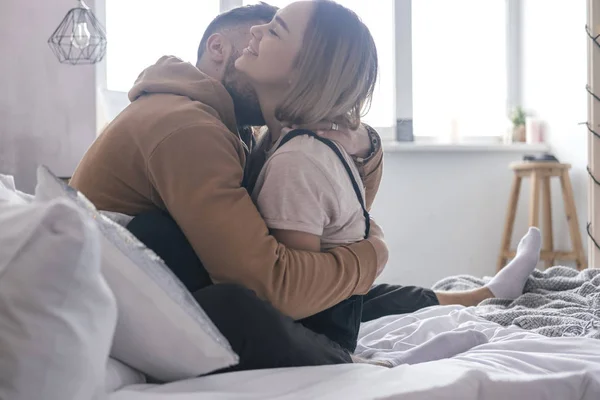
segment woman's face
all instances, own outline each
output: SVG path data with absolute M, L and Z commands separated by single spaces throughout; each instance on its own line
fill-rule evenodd
M 305 31 L 312 15 L 314 4 L 309 1 L 297 1 L 278 11 L 271 23 L 251 27 L 252 38 L 248 47 L 243 50 L 243 55 L 236 60 L 235 67 L 240 71 L 246 74 L 254 86 L 280 86 L 285 89 L 293 80 L 294 64 L 296 58 L 301 49 Z

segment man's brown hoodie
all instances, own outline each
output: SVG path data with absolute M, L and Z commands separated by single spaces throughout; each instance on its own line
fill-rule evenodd
M 297 319 L 317 313 L 353 295 L 366 293 L 375 280 L 378 256 L 369 240 L 323 253 L 290 250 L 273 238 L 245 189 L 241 187 L 246 159 L 245 146 L 238 135 L 232 99 L 222 84 L 207 76 L 192 65 L 172 57 L 164 57 L 142 73 L 129 94 L 131 102 L 107 127 L 88 150 L 76 170 L 70 184 L 88 197 L 99 209 L 133 215 L 156 209 L 168 211 L 183 231 L 214 281 L 239 283 L 253 290 L 281 311 Z M 378 187 L 381 176 L 381 154 L 377 154 L 362 170 L 370 204 Z

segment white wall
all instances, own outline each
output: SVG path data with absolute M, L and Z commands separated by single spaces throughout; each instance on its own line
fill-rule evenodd
M 15 175 L 17 184 L 22 190 L 31 191 L 35 185 L 35 169 L 38 164 L 47 164 L 57 175 L 70 175 L 85 151 L 95 137 L 95 66 L 70 66 L 60 64 L 47 45 L 47 40 L 70 8 L 78 4 L 71 0 L 49 0 L 41 1 L 1 0 L 0 5 L 0 52 L 2 59 L 0 66 L 0 152 L 0 173 Z M 94 3 L 88 0 L 90 7 Z
M 572 164 L 571 177 L 573 183 L 579 222 L 584 240 L 584 246 L 587 246 L 587 235 L 584 230 L 587 219 L 587 132 L 586 127 L 578 124 L 587 120 L 587 93 L 585 89 L 587 78 L 587 37 L 585 32 L 586 16 L 586 0 L 557 1 L 539 0 L 524 0 L 524 38 L 523 54 L 524 66 L 523 76 L 524 84 L 524 107 L 534 112 L 547 123 L 547 133 L 549 142 L 560 161 Z M 567 250 L 571 247 L 568 229 L 564 215 L 562 198 L 555 196 L 553 207 L 556 218 L 554 232 L 559 245 Z M 556 181 L 552 189 L 555 194 L 560 194 L 560 186 Z
M 524 154 L 489 151 L 479 152 L 442 151 L 438 152 L 413 152 L 385 153 L 384 177 L 373 210 L 373 216 L 383 227 L 390 252 L 388 267 L 378 281 L 382 282 L 428 286 L 449 275 L 468 274 L 479 276 L 494 275 L 513 175 L 507 166 L 512 162 L 520 160 Z M 527 215 L 528 185 L 524 183 L 513 236 L 513 247 L 527 230 Z

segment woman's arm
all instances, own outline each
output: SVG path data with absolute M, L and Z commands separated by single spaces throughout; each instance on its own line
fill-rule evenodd
M 271 234 L 275 237 L 278 242 L 283 244 L 290 248 L 297 250 L 303 250 L 317 252 L 321 251 L 321 236 L 315 235 L 299 231 L 276 229 L 272 229 Z

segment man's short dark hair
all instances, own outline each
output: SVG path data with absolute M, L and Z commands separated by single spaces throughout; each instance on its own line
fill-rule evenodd
M 257 22 L 268 22 L 272 20 L 279 8 L 260 1 L 260 4 L 249 5 L 235 8 L 218 15 L 208 26 L 205 31 L 198 48 L 197 56 L 199 61 L 205 50 L 208 38 L 212 35 L 225 29 L 234 27 L 243 24 L 251 24 Z

